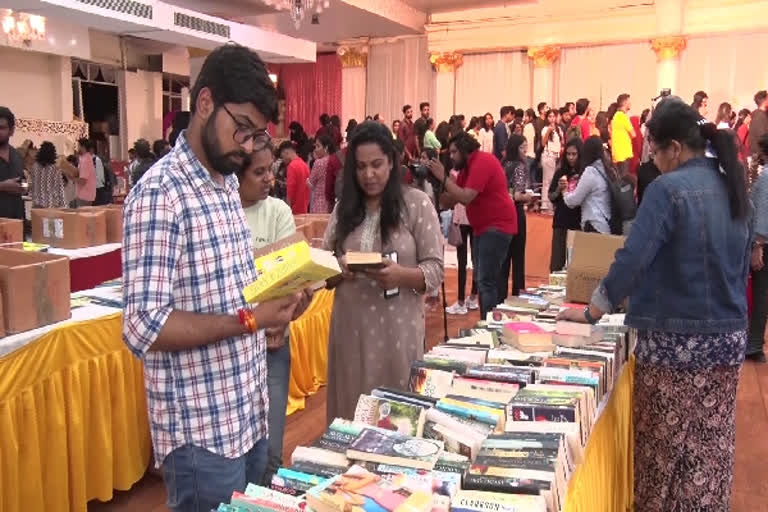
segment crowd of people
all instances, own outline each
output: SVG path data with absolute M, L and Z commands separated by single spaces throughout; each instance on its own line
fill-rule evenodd
M 768 269 L 763 258 L 768 236 L 768 174 L 758 172 L 768 155 L 768 92 L 755 94 L 756 110 L 736 113 L 724 102 L 710 124 L 707 94 L 699 91 L 690 105 L 672 96 L 633 116 L 631 96 L 623 94 L 603 113 L 583 98 L 555 109 L 542 102 L 534 110 L 503 106 L 496 121 L 491 113 L 470 117 L 458 114 L 437 123 L 428 102 L 402 106 L 403 117 L 388 126 L 380 115 L 342 127 L 340 116 L 323 114 L 313 138 L 295 121 L 289 125 L 290 138 L 275 147 L 266 127 L 278 117 L 277 94 L 262 60 L 250 50 L 231 43 L 208 54 L 190 94 L 191 111 L 183 126 L 174 126 L 172 142 L 137 140 L 127 169 L 132 186 L 125 203 L 123 255 L 123 337 L 130 350 L 143 361 L 155 462 L 163 470 L 171 510 L 211 510 L 249 482 L 267 481 L 281 464 L 291 355 L 287 326 L 301 315 L 313 298 L 310 290 L 255 305 L 245 304 L 241 290 L 256 279 L 252 253 L 296 232 L 294 215 L 310 212 L 331 214 L 322 246 L 336 255 L 343 273 L 327 285 L 335 290 L 329 337 L 327 419 L 353 417 L 357 396 L 380 386 L 406 388 L 411 364 L 423 356 L 425 299 L 436 294 L 444 278 L 445 239 L 458 250 L 459 300 L 446 311 L 461 315 L 477 308 L 482 319 L 509 295 L 525 291 L 526 216 L 534 210 L 552 215 L 551 270 L 564 269 L 568 230 L 625 235 L 626 244 L 585 310 L 568 309 L 561 318 L 593 323 L 631 297 L 627 323 L 639 331 L 635 385 L 635 500 L 654 510 L 692 510 L 729 501 L 733 462 L 735 388 L 744 356 L 764 362 L 763 339 L 768 311 Z M 78 156 L 61 159 L 51 143 L 42 143 L 32 157 L 9 146 L 15 118 L 7 108 L 0 108 L 0 217 L 24 218 L 21 196 L 29 190 L 35 207 L 102 204 L 111 200 L 109 164 L 89 140 L 80 140 Z M 348 251 L 376 252 L 386 256 L 382 268 L 353 273 L 345 263 Z M 747 314 L 747 276 L 751 272 L 753 306 Z M 466 294 L 468 259 L 473 263 L 471 290 Z

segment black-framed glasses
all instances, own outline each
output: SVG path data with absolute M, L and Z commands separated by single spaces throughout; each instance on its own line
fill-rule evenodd
M 229 110 L 224 104 L 222 107 L 231 118 L 235 124 L 236 128 L 233 134 L 233 139 L 237 144 L 242 145 L 246 144 L 249 140 L 253 140 L 253 151 L 258 151 L 266 147 L 271 141 L 271 137 L 265 129 L 257 129 L 238 120 Z

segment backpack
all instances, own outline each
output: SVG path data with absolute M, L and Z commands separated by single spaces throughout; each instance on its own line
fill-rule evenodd
M 578 138 L 580 139 L 582 138 L 581 127 L 581 118 L 577 116 L 571 124 L 566 130 L 565 139 L 566 143 L 572 139 Z
M 616 235 L 623 235 L 623 222 L 634 219 L 636 215 L 637 207 L 635 200 L 635 187 L 633 183 L 629 181 L 623 180 L 612 181 L 608 179 L 607 175 L 595 167 L 595 168 L 605 181 L 609 191 L 611 200 L 611 216 L 609 223 L 611 234 Z

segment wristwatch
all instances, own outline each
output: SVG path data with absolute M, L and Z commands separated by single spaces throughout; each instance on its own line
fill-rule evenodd
M 584 310 L 584 316 L 588 324 L 594 325 L 598 322 L 597 321 L 591 314 L 589 305 L 587 305 Z

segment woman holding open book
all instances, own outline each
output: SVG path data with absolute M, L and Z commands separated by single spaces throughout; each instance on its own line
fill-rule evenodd
M 732 135 L 700 120 L 698 113 L 676 97 L 661 101 L 648 125 L 654 160 L 662 175 L 648 186 L 629 236 L 585 311 L 570 309 L 560 315 L 563 319 L 592 323 L 630 297 L 626 323 L 638 330 L 634 384 L 634 494 L 637 510 L 650 511 L 695 510 L 728 511 L 733 476 L 736 390 L 745 351 L 747 318 L 746 285 L 752 235 L 751 218 L 744 173 Z
M 411 363 L 423 356 L 425 327 L 424 320 L 424 295 L 438 289 L 443 278 L 443 252 L 442 237 L 436 211 L 426 194 L 419 190 L 402 185 L 398 171 L 399 163 L 391 135 L 387 127 L 375 122 L 366 122 L 358 126 L 349 144 L 344 170 L 342 195 L 331 217 L 324 241 L 325 248 L 334 251 L 344 272 L 336 286 L 329 341 L 327 411 L 328 423 L 337 417 L 352 418 L 359 394 L 368 394 L 373 388 L 381 386 L 406 389 Z M 354 272 L 347 266 L 347 253 L 359 252 L 385 256 L 379 264 Z

